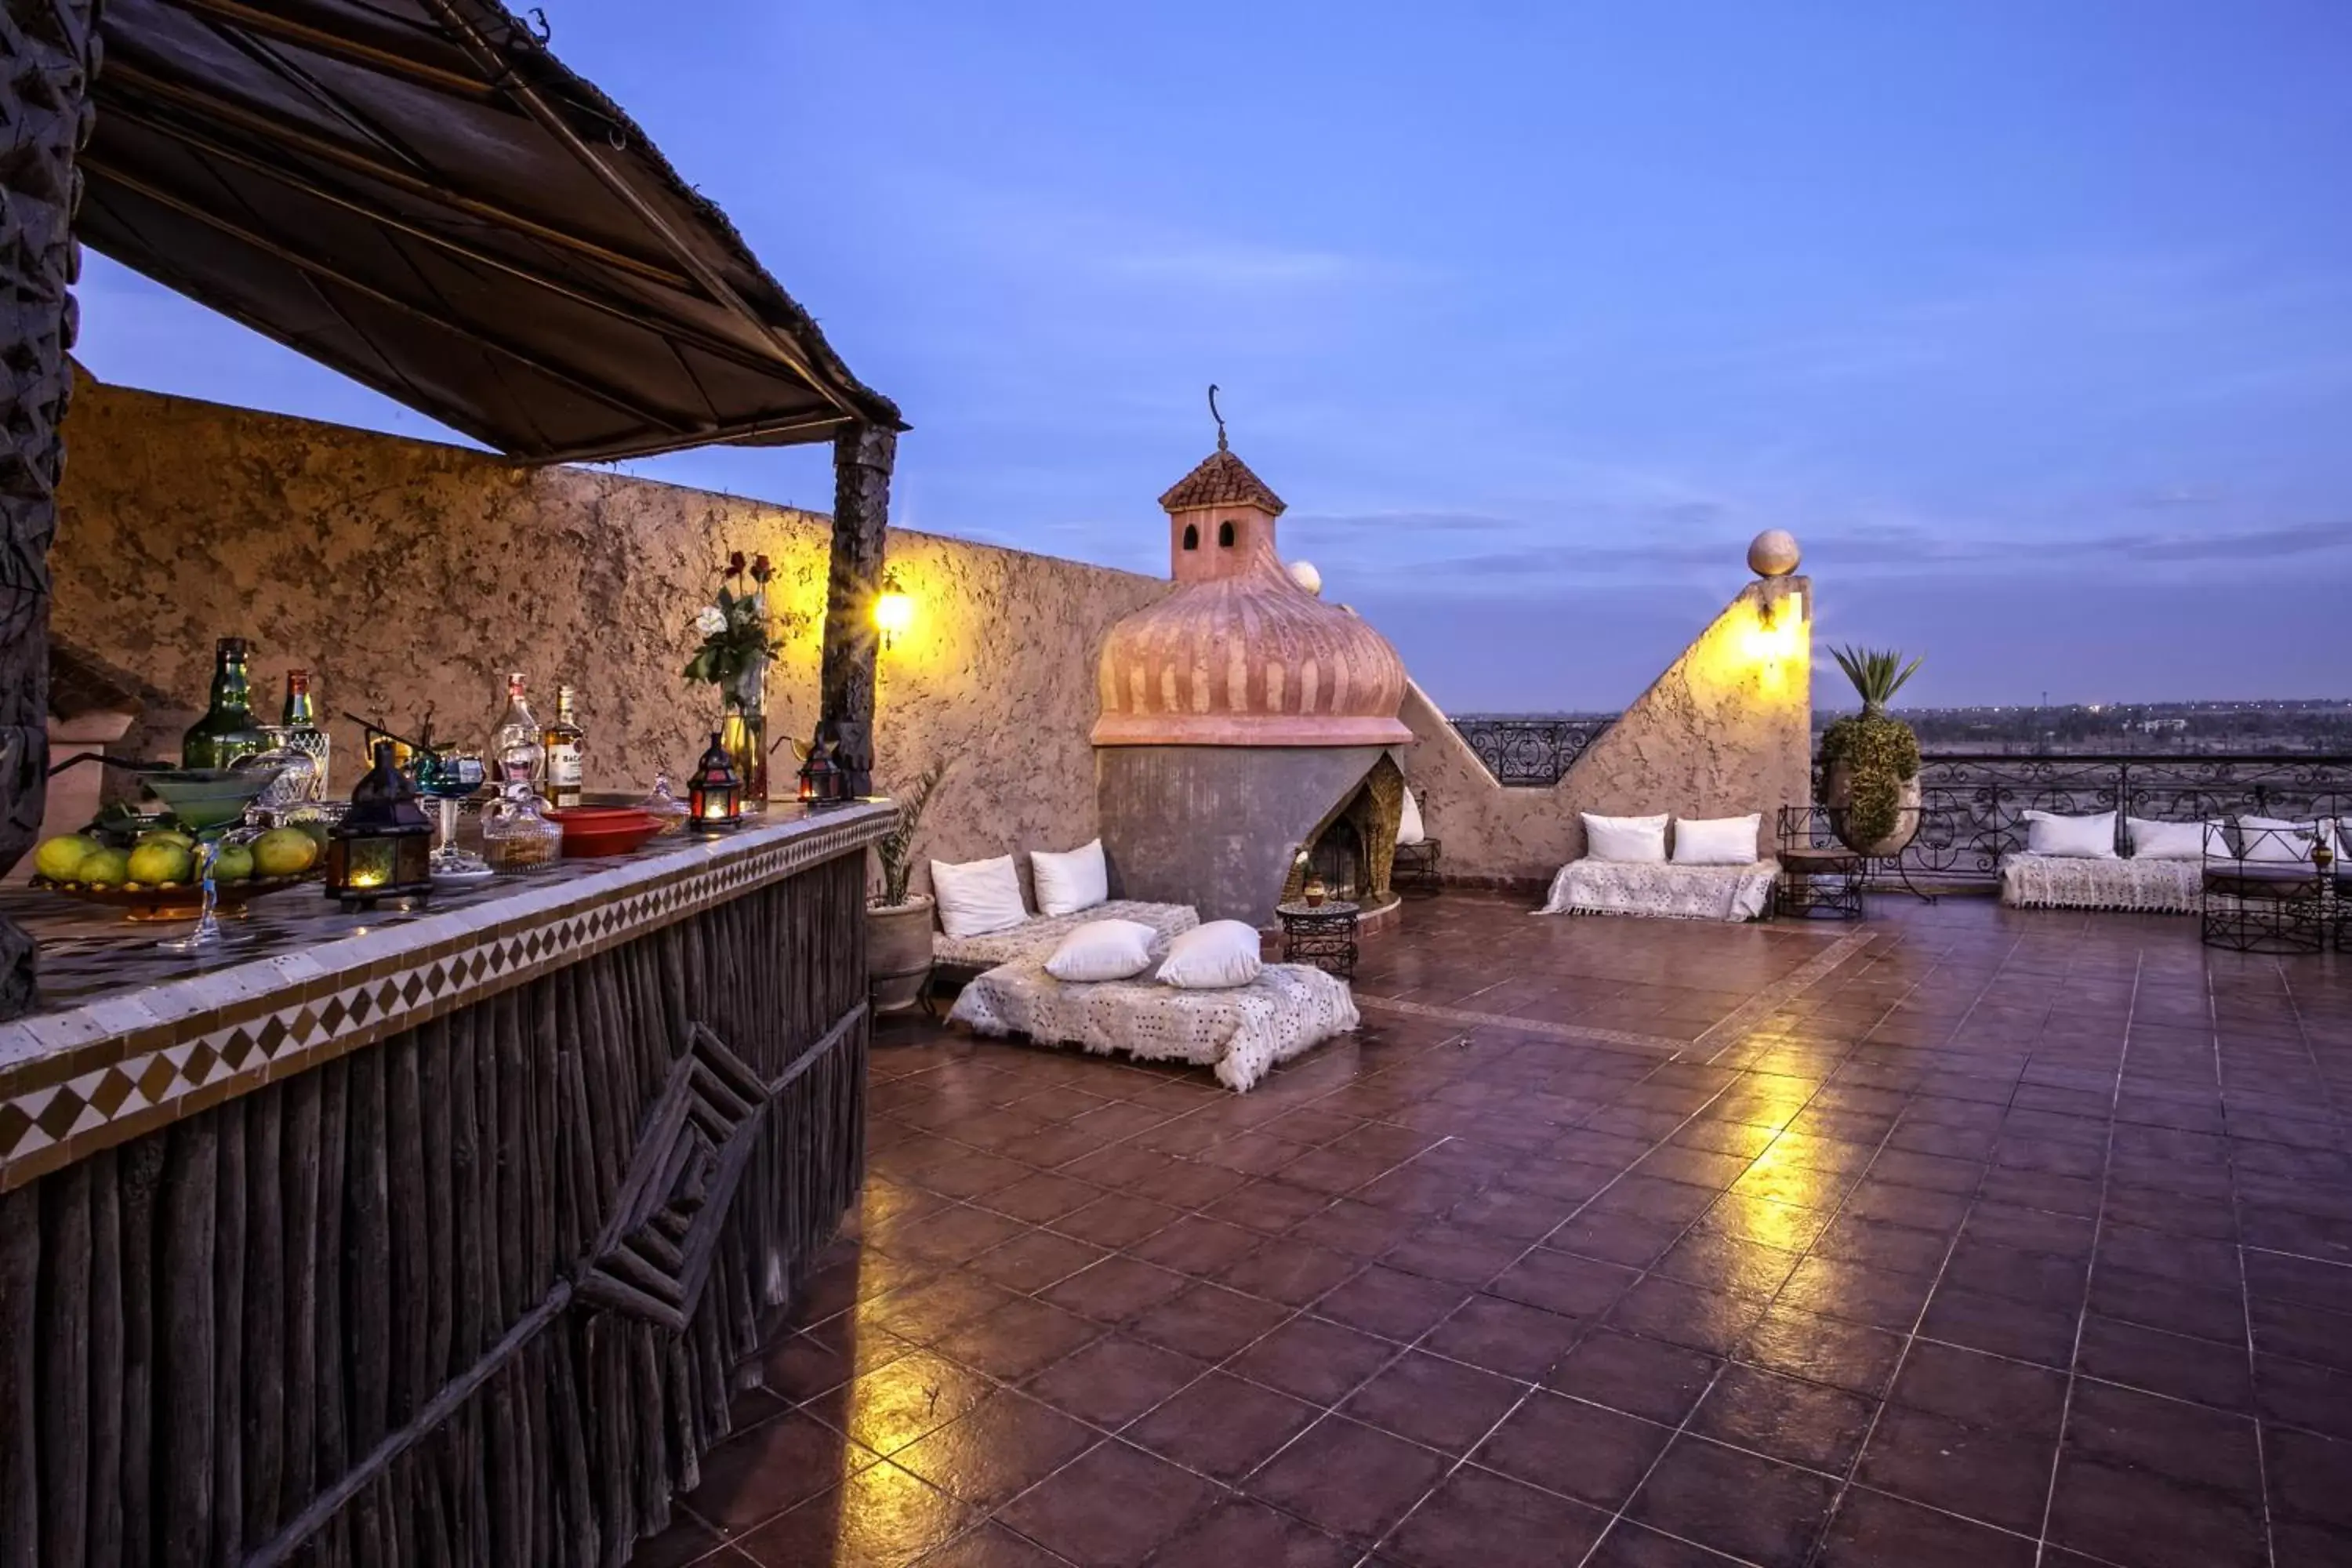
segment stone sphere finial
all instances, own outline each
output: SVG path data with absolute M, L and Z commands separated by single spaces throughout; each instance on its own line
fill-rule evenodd
M 1751 569 L 1760 577 L 1772 578 L 1786 576 L 1796 571 L 1801 560 L 1798 541 L 1790 531 L 1780 529 L 1772 529 L 1758 533 L 1748 547 L 1747 560 Z
M 1320 597 L 1323 583 L 1319 570 L 1310 562 L 1300 560 L 1287 564 L 1286 568 L 1286 574 L 1293 583 L 1307 593 Z

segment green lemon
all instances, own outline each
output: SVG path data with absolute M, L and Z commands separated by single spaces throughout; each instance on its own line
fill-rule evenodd
M 194 868 L 194 858 L 187 849 L 177 844 L 161 840 L 142 842 L 129 854 L 127 865 L 130 880 L 150 885 L 188 881 Z
M 280 827 L 264 834 L 252 847 L 253 862 L 261 875 L 269 878 L 298 876 L 308 870 L 319 858 L 321 847 L 299 827 Z
M 81 835 L 67 835 L 49 838 L 37 847 L 36 862 L 39 875 L 55 881 L 72 881 L 79 879 L 79 869 L 88 857 L 101 847 L 96 840 Z
M 78 868 L 79 881 L 100 887 L 117 887 L 130 879 L 127 856 L 122 850 L 100 847 L 84 857 Z
M 215 880 L 219 882 L 237 882 L 251 879 L 255 870 L 255 859 L 251 849 L 245 845 L 224 846 L 217 853 L 215 870 Z

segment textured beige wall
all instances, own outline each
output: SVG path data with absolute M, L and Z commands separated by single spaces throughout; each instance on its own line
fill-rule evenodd
M 768 553 L 779 568 L 771 598 L 791 642 L 770 679 L 771 735 L 814 729 L 828 538 L 824 516 L 584 468 L 520 468 L 481 453 L 84 382 L 67 429 L 68 461 L 55 551 L 54 633 L 121 668 L 141 689 L 148 712 L 118 753 L 168 758 L 204 703 L 215 638 L 238 633 L 252 638 L 257 701 L 273 718 L 288 668 L 308 667 L 325 710 L 375 715 L 405 731 L 432 705 L 437 732 L 482 740 L 502 705 L 505 671 L 529 671 L 544 716 L 559 679 L 580 688 L 591 788 L 643 789 L 658 765 L 682 780 L 718 720 L 716 695 L 677 677 L 695 641 L 688 626 L 729 550 Z M 1112 622 L 1167 592 L 1164 581 L 894 529 L 887 557 L 915 602 L 915 623 L 881 658 L 878 785 L 898 787 L 941 754 L 958 759 L 930 817 L 922 847 L 949 860 L 1081 843 L 1097 833 L 1091 727 L 1099 642 Z M 358 727 L 334 721 L 339 788 L 355 777 Z
M 1767 844 L 1779 806 L 1805 803 L 1810 794 L 1810 617 L 1800 618 L 1799 605 L 1810 603 L 1810 585 L 1801 577 L 1779 586 L 1752 582 L 1550 789 L 1505 788 L 1496 782 L 1417 685 L 1409 693 L 1402 716 L 1418 741 L 1401 753 L 1409 785 L 1425 793 L 1426 831 L 1444 841 L 1441 870 L 1451 879 L 1516 882 L 1545 879 L 1584 850 L 1579 813 L 1710 817 L 1762 812 Z M 1767 599 L 1783 597 L 1767 628 L 1761 608 Z

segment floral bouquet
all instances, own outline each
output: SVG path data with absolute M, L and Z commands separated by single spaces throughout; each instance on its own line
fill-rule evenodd
M 719 687 L 723 701 L 730 706 L 749 706 L 766 665 L 782 649 L 783 642 L 772 634 L 764 595 L 773 569 L 764 553 L 754 557 L 748 570 L 752 584 L 747 590 L 741 581 L 747 573 L 743 552 L 731 552 L 714 602 L 698 611 L 693 623 L 703 640 L 681 673 L 688 681 L 709 681 Z

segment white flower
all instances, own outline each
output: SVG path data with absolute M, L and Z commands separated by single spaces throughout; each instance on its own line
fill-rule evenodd
M 719 636 L 729 629 L 729 621 L 725 613 L 715 606 L 706 606 L 698 613 L 694 623 L 696 630 L 706 637 Z

